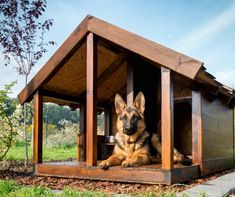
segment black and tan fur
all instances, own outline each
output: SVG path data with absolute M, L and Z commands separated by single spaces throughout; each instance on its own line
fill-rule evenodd
M 132 106 L 127 106 L 125 102 L 120 95 L 117 94 L 115 98 L 115 106 L 116 112 L 118 116 L 117 121 L 117 129 L 118 131 L 115 136 L 116 145 L 115 145 L 113 153 L 107 160 L 102 161 L 99 165 L 100 168 L 106 169 L 111 166 L 120 165 L 124 167 L 129 167 L 134 166 L 145 165 L 153 162 L 159 162 L 161 153 L 161 144 L 159 138 L 155 133 L 149 141 L 150 136 L 146 129 L 144 117 L 145 104 L 145 100 L 144 96 L 141 91 L 137 96 Z M 174 159 L 182 163 L 186 161 L 184 156 L 175 149 L 174 150 Z M 152 143 L 153 147 L 156 149 L 157 153 L 153 158 L 150 154 L 149 143 Z

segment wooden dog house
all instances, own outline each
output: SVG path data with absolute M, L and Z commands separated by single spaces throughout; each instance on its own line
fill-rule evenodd
M 82 178 L 86 179 L 149 183 L 159 183 L 170 184 L 187 180 L 203 175 L 233 167 L 234 163 L 234 125 L 233 106 L 235 102 L 233 90 L 216 81 L 214 77 L 208 73 L 201 62 L 103 21 L 88 15 L 22 91 L 18 97 L 21 104 L 34 100 L 34 144 L 33 159 L 36 175 Z M 108 170 L 98 169 L 97 164 L 100 158 L 100 144 L 105 145 L 104 137 L 97 137 L 97 108 L 105 111 L 105 136 L 115 133 L 115 116 L 113 108 L 114 95 L 118 93 L 127 98 L 127 103 L 131 105 L 134 97 L 140 90 L 144 93 L 146 100 L 146 110 L 145 114 L 148 131 L 153 133 L 159 131 L 158 123 L 161 119 L 162 163 L 130 168 L 112 167 Z M 42 162 L 43 102 L 52 102 L 62 105 L 67 105 L 73 108 L 80 108 L 80 135 L 78 139 L 78 160 L 73 162 L 55 162 L 46 163 Z M 192 156 L 193 166 L 184 166 L 173 163 L 173 146 L 185 154 Z

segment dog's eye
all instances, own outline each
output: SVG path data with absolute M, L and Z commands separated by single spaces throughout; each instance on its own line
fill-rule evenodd
M 123 120 L 127 120 L 127 116 L 125 115 L 123 116 L 121 116 L 120 119 Z
M 137 121 L 141 118 L 138 116 L 133 116 L 132 120 L 135 121 Z

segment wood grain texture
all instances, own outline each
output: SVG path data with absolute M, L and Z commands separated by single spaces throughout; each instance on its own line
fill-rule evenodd
M 174 120 L 173 116 L 174 112 L 174 101 L 173 88 L 173 84 L 171 78 L 171 73 L 169 69 L 162 68 L 161 71 L 161 123 L 162 153 L 162 167 L 163 169 L 167 169 L 169 170 L 173 168 L 173 152 L 174 142 L 173 143 L 174 136 L 173 138 L 174 130 L 174 124 L 173 120 Z
M 220 100 L 216 99 L 211 102 L 206 99 L 202 96 L 202 136 L 203 140 L 202 143 L 203 165 L 203 174 L 210 172 L 211 173 L 216 171 L 220 168 L 222 170 L 233 166 L 233 146 L 234 142 L 233 140 L 234 136 L 233 119 L 233 109 L 229 108 L 226 104 Z
M 80 162 L 64 162 L 66 163 L 59 162 L 54 163 L 45 163 L 36 165 L 36 175 L 64 177 L 85 179 L 98 180 L 114 181 L 121 182 L 142 183 L 151 184 L 156 184 L 160 183 L 169 185 L 178 182 L 182 182 L 190 179 L 194 177 L 198 176 L 198 165 L 188 166 L 184 166 L 176 165 L 172 171 L 166 170 L 162 170 L 160 164 L 149 165 L 129 168 L 125 168 L 118 166 L 109 168 L 109 170 L 104 170 L 94 166 L 91 167 L 87 166 Z
M 87 33 L 87 30 L 88 20 L 91 16 L 87 16 L 81 23 L 70 35 L 55 53 L 40 70 L 35 76 L 24 88 L 20 93 L 18 96 L 18 98 L 21 104 L 22 104 L 27 101 L 29 101 L 32 95 L 48 78 L 48 77 L 59 69 L 67 59 L 69 57 L 70 53 L 77 45 L 83 41 L 83 39 Z
M 111 41 L 116 44 L 122 47 L 140 55 L 152 61 L 160 64 L 193 80 L 200 69 L 203 64 L 202 62 L 198 61 L 180 53 L 158 44 L 132 33 L 101 20 L 94 17 L 89 20 L 88 30 L 106 39 Z
M 62 67 L 73 54 L 78 46 L 82 44 L 86 35 L 90 32 L 92 32 L 97 35 L 104 39 L 109 41 L 117 45 L 140 55 L 155 63 L 162 65 L 193 80 L 201 67 L 203 63 L 170 49 L 134 34 L 110 24 L 101 20 L 91 16 L 87 16 L 81 23 L 66 40 L 56 52 L 48 61 L 29 83 L 21 92 L 18 96 L 21 104 L 31 99 L 34 92 L 47 81 Z
M 127 62 L 127 104 L 128 106 L 132 106 L 134 101 L 134 67 L 133 63 L 130 58 L 129 58 Z
M 203 141 L 202 136 L 202 103 L 201 92 L 199 91 L 192 91 L 192 159 L 194 164 L 198 163 L 200 166 L 200 170 L 203 171 L 203 164 L 202 160 L 203 155 L 202 150 L 202 145 Z
M 128 56 L 128 55 L 124 53 L 122 54 L 121 54 L 111 62 L 108 66 L 106 65 L 107 68 L 103 70 L 102 71 L 99 76 L 97 80 L 97 88 L 99 89 L 105 82 L 109 84 L 111 89 L 114 88 L 112 83 L 109 81 L 110 77 L 112 82 L 114 80 L 112 76 L 116 71 L 119 75 L 117 78 L 120 79 L 120 75 L 126 75 L 125 74 L 125 73 L 118 72 L 120 67 L 124 64 Z M 103 96 L 98 90 L 98 100 L 100 97 L 100 100 L 106 100 L 102 98 L 104 97 L 109 98 L 108 93 L 109 95 L 109 90 L 108 88 L 106 92 L 105 90 L 105 96 Z M 80 95 L 79 97 L 81 101 L 86 95 L 86 90 L 84 90 Z M 98 68 L 100 67 L 98 64 Z M 102 58 L 101 56 L 100 58 Z M 106 61 L 105 63 L 107 63 Z
M 86 164 L 89 166 L 93 166 L 97 164 L 97 112 L 96 108 L 97 96 L 97 59 L 96 41 L 93 33 L 89 33 L 87 37 L 87 90 L 86 121 Z
M 33 139 L 34 137 L 33 146 L 33 163 L 35 164 L 42 163 L 42 153 L 43 135 L 43 97 L 40 91 L 37 91 L 34 96 L 34 130 Z
M 67 94 L 55 92 L 50 90 L 44 90 L 43 88 L 42 92 L 43 96 L 43 101 L 46 102 L 52 102 L 59 103 L 57 104 L 63 103 L 63 102 L 68 104 L 68 103 L 72 104 L 71 103 L 77 104 L 81 102 L 78 97 L 72 96 Z

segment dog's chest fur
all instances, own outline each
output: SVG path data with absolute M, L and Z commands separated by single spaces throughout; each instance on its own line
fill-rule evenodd
M 126 157 L 130 157 L 134 152 L 143 151 L 145 150 L 148 151 L 147 148 L 147 139 L 149 136 L 148 132 L 145 131 L 139 138 L 132 140 L 134 139 L 130 139 L 132 138 L 128 136 L 119 132 L 116 133 L 115 138 L 116 144 L 114 150 L 115 153 L 118 154 L 122 154 L 126 156 Z

